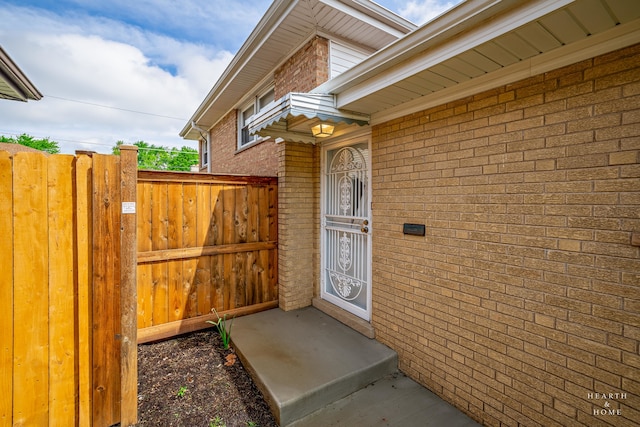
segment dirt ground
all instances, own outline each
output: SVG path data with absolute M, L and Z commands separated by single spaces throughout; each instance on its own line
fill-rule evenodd
M 232 349 L 223 351 L 219 334 L 214 329 L 197 332 L 157 343 L 140 345 L 138 350 L 139 426 L 230 427 L 246 427 L 251 426 L 278 427 L 262 395 Z

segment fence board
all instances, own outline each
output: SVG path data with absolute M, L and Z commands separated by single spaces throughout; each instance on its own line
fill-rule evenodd
M 13 216 L 12 162 L 7 152 L 0 151 L 0 236 L 4 236 L 0 240 L 0 272 L 0 314 L 0 332 L 0 382 L 0 427 L 12 426 L 13 388 L 13 332 L 14 328 L 13 321 L 14 317 L 13 310 Z
M 79 411 L 78 415 L 80 427 L 89 427 L 92 422 L 92 340 L 93 330 L 92 325 L 93 321 L 92 312 L 92 273 L 93 253 L 90 249 L 92 240 L 92 161 L 90 157 L 84 155 L 77 158 L 76 163 L 75 179 L 76 183 L 75 195 L 76 211 L 76 233 L 78 316 L 78 377 Z
M 48 373 L 49 348 L 48 341 L 48 271 L 47 182 L 47 159 L 41 154 L 19 153 L 14 156 L 13 165 L 14 169 L 13 192 L 21 196 L 14 198 L 14 277 L 14 317 L 20 320 L 14 324 L 14 356 L 13 423 L 20 425 L 48 425 L 48 392 L 49 388 Z
M 211 230 L 211 189 L 208 185 L 198 184 L 196 188 L 196 206 L 197 242 L 199 246 L 209 246 L 214 240 L 214 236 Z M 197 296 L 197 315 L 207 315 L 211 310 L 211 258 L 206 256 L 198 258 L 195 281 Z
M 137 202 L 138 218 L 137 244 L 138 252 L 152 251 L 152 238 L 151 236 L 152 224 L 151 208 L 152 204 L 152 184 L 148 182 L 138 183 Z M 138 290 L 137 294 L 138 306 L 138 328 L 148 327 L 152 325 L 153 302 L 152 297 L 152 264 L 139 264 L 137 269 L 138 281 Z
M 136 258 L 137 250 L 137 220 L 135 207 L 137 187 L 137 148 L 132 146 L 121 146 L 120 189 L 122 203 L 120 237 L 121 271 L 120 279 L 121 283 L 120 306 L 121 337 L 120 374 L 121 381 L 120 398 L 120 425 L 129 426 L 137 423 L 138 388 L 137 383 L 137 325 L 136 272 L 137 262 Z M 129 209 L 123 209 L 126 202 Z M 130 209 L 133 202 L 134 209 Z
M 168 183 L 168 249 L 182 248 L 183 243 L 183 204 L 182 183 Z M 169 308 L 168 321 L 173 321 L 182 319 L 186 302 L 184 299 L 183 288 L 183 265 L 181 260 L 179 261 L 171 261 L 167 263 L 168 269 Z
M 196 184 L 192 183 L 183 184 L 183 220 L 182 224 L 183 232 L 183 248 L 194 247 L 197 245 L 196 196 Z M 195 283 L 195 277 L 198 259 L 183 259 L 182 263 L 183 273 L 183 299 L 185 303 L 185 307 L 183 313 L 184 318 L 190 318 L 196 316 L 197 310 L 197 295 Z
M 93 252 L 100 255 L 94 258 L 93 298 L 94 328 L 93 351 L 93 424 L 97 427 L 114 425 L 120 421 L 120 339 L 121 330 L 120 319 L 120 212 L 121 203 L 119 188 L 119 159 L 113 156 L 93 155 L 94 186 L 93 213 Z
M 49 364 L 56 367 L 49 370 L 49 425 L 74 425 L 77 408 L 76 390 L 78 385 L 75 373 L 76 341 L 75 301 L 77 297 L 74 279 L 75 278 L 74 245 L 73 236 L 74 212 L 73 175 L 75 163 L 75 156 L 59 156 L 48 157 L 48 181 L 49 273 Z
M 162 250 L 168 248 L 168 188 L 166 183 L 154 185 L 152 191 L 152 246 L 153 250 Z M 153 303 L 152 320 L 152 324 L 166 323 L 168 320 L 168 304 L 169 300 L 168 293 L 168 285 L 167 263 L 154 263 L 152 266 L 152 284 L 153 288 L 152 299 Z

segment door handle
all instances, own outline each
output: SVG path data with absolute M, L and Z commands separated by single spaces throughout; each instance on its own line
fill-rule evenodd
M 364 233 L 367 233 L 368 231 L 368 227 L 364 226 L 363 226 L 360 231 Z

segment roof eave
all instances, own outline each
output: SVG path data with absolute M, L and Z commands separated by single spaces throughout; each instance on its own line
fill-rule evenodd
M 277 25 L 277 20 L 283 16 L 283 13 L 299 0 L 275 0 L 263 16 L 245 42 L 241 47 L 228 66 L 191 117 L 179 135 L 184 138 L 188 138 L 188 135 L 195 132 L 193 124 L 210 128 L 215 123 L 199 123 L 202 117 L 210 107 L 210 106 L 238 72 L 242 69 L 247 59 L 255 49 L 257 43 L 261 43 L 269 32 Z M 196 132 L 198 136 L 200 132 Z
M 214 105 L 247 65 L 256 52 L 269 38 L 271 34 L 287 17 L 298 4 L 300 0 L 275 0 L 240 49 L 213 87 L 180 132 L 179 135 L 184 138 L 199 139 L 199 133 L 193 128 L 192 123 L 209 130 L 213 126 L 234 107 L 230 106 L 223 113 L 222 109 L 214 114 L 208 114 Z M 379 20 L 381 26 L 385 27 L 388 32 L 397 36 L 406 34 L 418 28 L 415 24 L 372 2 L 361 0 L 317 0 L 333 7 L 346 8 L 369 19 Z M 240 101 L 244 93 L 238 93 L 236 102 Z
M 40 100 L 43 96 L 17 65 L 13 61 L 5 51 L 0 46 L 0 76 L 12 89 L 15 94 L 15 97 L 9 98 L 25 102 L 29 100 Z

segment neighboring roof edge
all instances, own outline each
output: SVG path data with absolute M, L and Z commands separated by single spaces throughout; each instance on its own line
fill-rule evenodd
M 0 143 L 0 151 L 8 152 L 10 156 L 14 156 L 16 154 L 22 152 L 39 153 L 49 157 L 50 153 L 40 150 L 27 146 L 16 143 Z
M 35 86 L 22 71 L 13 61 L 3 48 L 0 45 L 0 78 L 4 80 L 17 94 L 19 98 L 8 98 L 21 101 L 34 100 L 40 100 L 42 95 Z
M 293 10 L 299 0 L 274 0 L 273 2 L 217 81 L 180 132 L 179 136 L 186 138 L 193 129 L 193 124 L 200 125 L 198 121 L 212 105 L 219 94 L 223 93 L 225 89 L 242 69 L 255 50 L 262 45 L 270 31 Z M 403 29 L 408 33 L 418 28 L 415 24 L 407 20 L 372 1 L 366 0 L 319 0 L 329 5 L 342 2 L 363 13 L 373 13 L 386 19 L 388 25 L 398 30 Z

